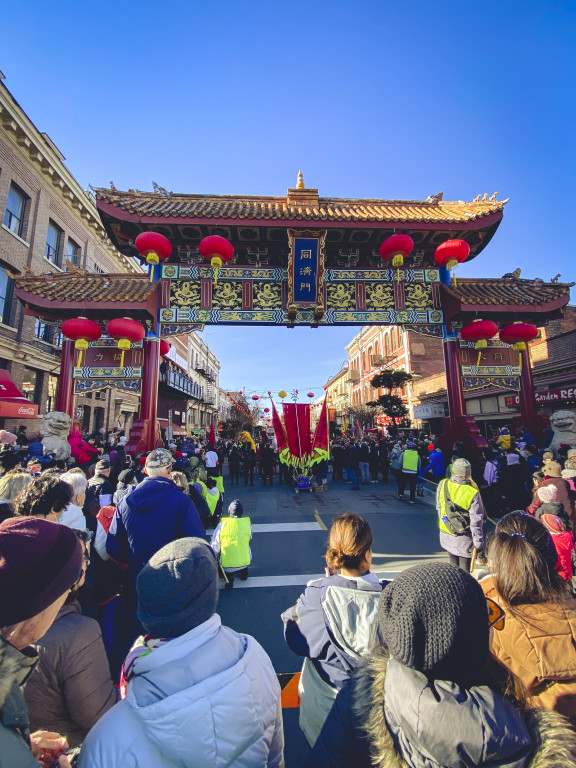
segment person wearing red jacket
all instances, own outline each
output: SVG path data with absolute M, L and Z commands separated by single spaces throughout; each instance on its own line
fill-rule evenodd
M 96 444 L 96 437 L 92 434 L 86 442 L 82 443 L 78 452 L 78 463 L 83 466 L 87 466 L 97 461 L 99 456 L 99 450 Z
M 572 533 L 566 529 L 565 523 L 562 519 L 555 515 L 549 514 L 542 514 L 539 518 L 550 534 L 558 555 L 558 562 L 556 566 L 556 570 L 563 579 L 567 581 L 571 581 L 573 575 L 572 560 L 572 552 L 574 548 L 574 542 Z

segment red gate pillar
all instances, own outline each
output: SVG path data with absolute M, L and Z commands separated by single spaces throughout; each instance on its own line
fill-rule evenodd
M 74 380 L 72 376 L 73 372 L 74 364 L 75 349 L 73 339 L 63 338 L 60 367 L 60 371 L 56 404 L 56 410 L 67 413 L 74 421 Z
M 456 337 L 448 338 L 443 339 L 443 355 L 445 364 L 448 402 L 449 408 L 449 417 L 452 430 L 456 431 L 459 418 L 465 415 L 464 399 L 462 383 L 460 371 L 460 364 L 458 340 Z
M 465 414 L 465 408 L 461 373 L 458 340 L 455 336 L 443 339 L 443 352 L 446 374 L 448 403 L 450 412 L 449 417 L 444 419 L 442 434 L 438 442 L 445 456 L 445 462 L 450 462 L 453 444 L 460 441 L 463 445 L 465 455 L 476 467 L 481 466 L 481 453 L 487 446 L 487 442 L 480 434 L 474 418 Z
M 158 337 L 146 336 L 143 342 L 144 356 L 142 388 L 139 419 L 134 421 L 126 448 L 127 454 L 134 455 L 152 450 L 163 445 L 161 438 L 160 428 L 156 421 L 160 354 L 160 341 Z
M 519 397 L 520 414 L 522 426 L 530 430 L 533 434 L 538 435 L 542 430 L 543 426 L 540 418 L 537 413 L 537 408 L 536 404 L 529 348 L 526 344 L 526 348 L 520 352 L 521 358 L 521 367 Z

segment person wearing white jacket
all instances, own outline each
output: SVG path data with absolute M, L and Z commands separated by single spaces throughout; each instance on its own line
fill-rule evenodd
M 228 768 L 284 768 L 284 741 L 279 685 L 269 657 L 255 639 L 223 626 L 216 610 L 218 595 L 216 558 L 205 540 L 197 538 L 181 538 L 165 546 L 150 559 L 137 578 L 138 617 L 148 635 L 138 640 L 124 662 L 121 687 L 124 698 L 107 713 L 88 734 L 79 757 L 79 768 Z

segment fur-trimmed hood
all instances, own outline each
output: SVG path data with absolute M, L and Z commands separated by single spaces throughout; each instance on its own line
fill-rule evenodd
M 554 768 L 576 764 L 576 734 L 563 716 L 550 710 L 538 709 L 521 714 L 508 702 L 485 686 L 463 691 L 453 684 L 441 682 L 432 689 L 424 676 L 394 661 L 389 662 L 384 650 L 358 668 L 352 678 L 352 696 L 355 718 L 363 727 L 370 744 L 372 763 L 375 768 L 405 768 L 466 766 L 503 765 L 515 768 Z M 450 723 L 455 742 L 443 738 L 445 723 Z M 390 683 L 398 693 L 397 701 L 390 689 L 386 700 L 387 671 Z M 464 744 L 457 744 L 457 731 L 467 736 Z

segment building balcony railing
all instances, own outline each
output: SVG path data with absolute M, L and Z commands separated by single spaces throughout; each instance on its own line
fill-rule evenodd
M 186 375 L 170 369 L 166 372 L 160 374 L 160 381 L 178 391 L 186 394 L 195 399 L 200 400 L 202 399 L 202 390 L 201 386 Z

